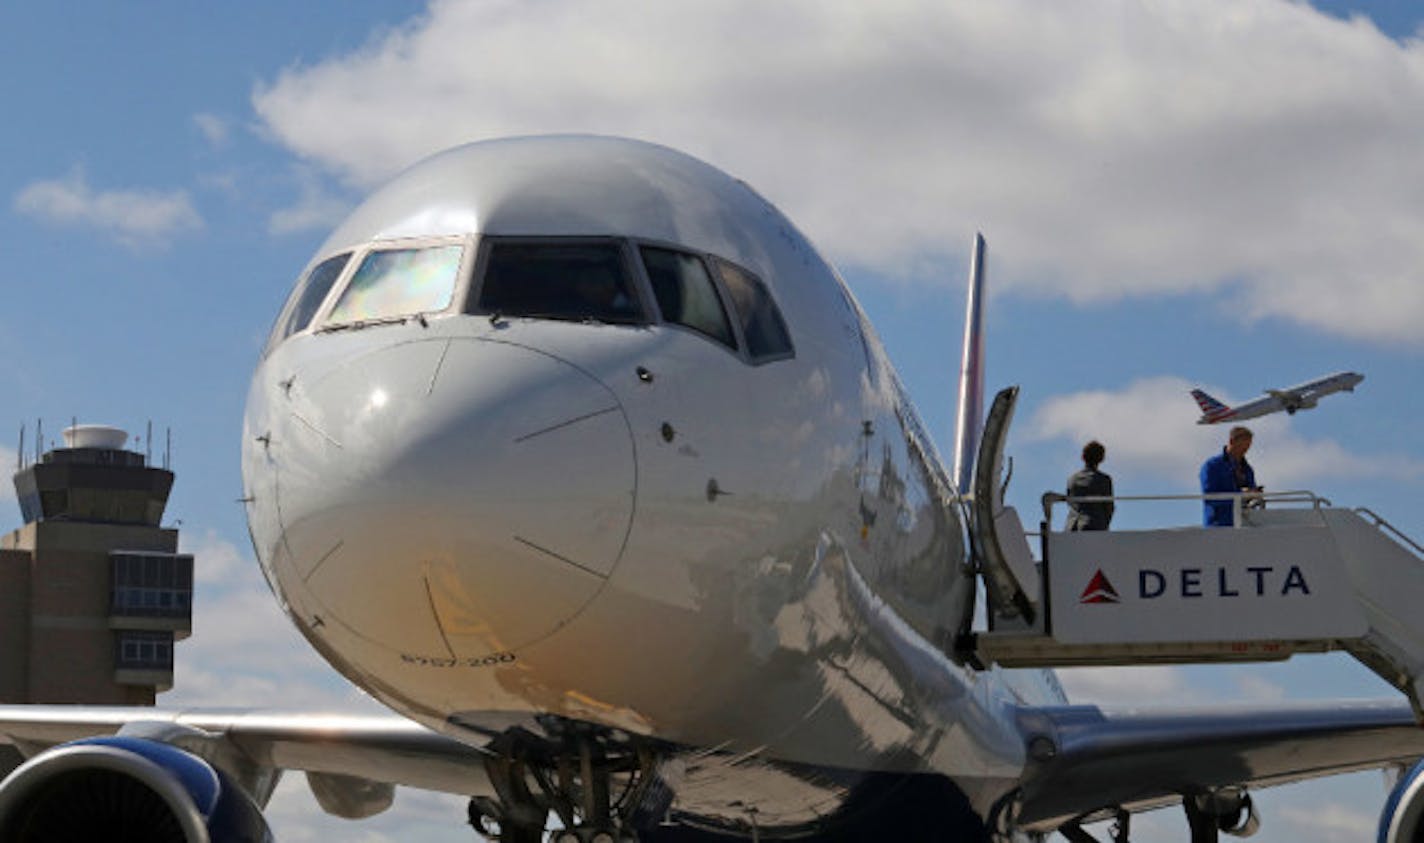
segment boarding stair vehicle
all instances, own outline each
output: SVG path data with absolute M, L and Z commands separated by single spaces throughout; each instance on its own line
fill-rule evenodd
M 1232 501 L 1234 526 L 1071 532 L 1050 530 L 1054 505 L 1070 501 L 1057 493 L 1044 494 L 1037 559 L 1017 511 L 1004 505 L 996 478 L 1017 389 L 1002 390 L 990 409 L 976 471 L 970 518 L 989 603 L 988 628 L 965 644 L 983 663 L 1012 667 L 1048 667 L 1266 661 L 1286 659 L 1297 653 L 1346 651 L 1406 695 L 1424 724 L 1424 619 L 1417 610 L 1424 591 L 1424 547 L 1371 510 L 1334 507 L 1329 500 L 1306 491 L 1205 496 Z M 1178 499 L 1200 501 L 1201 495 L 1077 498 L 1073 502 L 1137 503 Z

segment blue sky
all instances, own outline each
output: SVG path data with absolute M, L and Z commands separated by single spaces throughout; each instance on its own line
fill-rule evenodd
M 895 3 L 869 6 L 724 0 L 693 5 L 537 3 L 0 4 L 0 257 L 0 419 L 11 425 L 0 455 L 11 460 L 21 426 L 43 417 L 49 438 L 70 419 L 171 432 L 178 480 L 169 512 L 198 558 L 201 595 L 193 639 L 179 647 L 178 687 L 165 704 L 367 705 L 291 633 L 262 586 L 246 541 L 237 458 L 242 401 L 259 346 L 294 277 L 328 231 L 372 186 L 427 153 L 458 142 L 515 133 L 592 130 L 670 143 L 745 178 L 776 203 L 838 264 L 872 318 L 944 453 L 949 453 L 967 247 L 976 228 L 990 240 L 989 385 L 1024 388 L 1011 448 L 1018 466 L 1009 497 L 1023 512 L 1074 469 L 1083 439 L 1101 437 L 1120 492 L 1187 492 L 1219 432 L 1195 429 L 1191 385 L 1235 401 L 1340 368 L 1366 373 L 1361 390 L 1294 417 L 1262 420 L 1252 458 L 1268 488 L 1311 488 L 1343 505 L 1372 507 L 1414 536 L 1424 536 L 1424 332 L 1424 164 L 1424 46 L 1413 38 L 1424 11 L 1406 0 L 1304 4 L 1270 0 Z M 1388 695 L 1389 689 L 1346 658 L 1312 657 L 1273 667 L 1073 672 L 1067 686 L 1086 699 L 1189 702 Z M 1264 841 L 1362 840 L 1384 795 L 1376 773 L 1263 793 Z M 404 793 L 393 813 L 358 827 L 367 840 L 462 840 L 458 802 Z M 313 839 L 352 828 L 322 817 L 296 781 L 286 784 L 271 811 L 282 839 Z M 1180 838 L 1176 815 L 1143 822 L 1146 841 Z M 1122 512 L 1123 525 L 1192 519 L 1194 512 Z M 11 525 L 20 516 L 4 489 Z

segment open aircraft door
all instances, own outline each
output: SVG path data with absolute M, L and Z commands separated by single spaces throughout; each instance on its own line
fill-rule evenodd
M 970 503 L 970 530 L 979 570 L 984 582 L 989 608 L 990 631 L 1002 628 L 1042 628 L 1040 577 L 1016 510 L 1003 504 L 1003 487 L 1000 480 L 1008 431 L 1020 389 L 1014 385 L 997 393 L 986 418 L 975 466 Z

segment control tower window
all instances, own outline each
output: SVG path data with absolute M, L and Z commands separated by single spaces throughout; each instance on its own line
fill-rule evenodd
M 369 252 L 360 263 L 330 314 L 328 322 L 337 323 L 384 319 L 445 310 L 449 306 L 457 282 L 463 246 L 456 244 L 414 248 L 380 249 Z
M 351 255 L 347 252 L 327 259 L 318 264 L 299 281 L 277 319 L 266 348 L 268 352 L 284 339 L 307 328 L 315 314 L 327 296 L 332 286 L 341 274 Z
M 111 611 L 114 615 L 133 616 L 165 616 L 188 617 L 191 611 L 193 557 L 188 555 L 118 551 L 111 554 L 112 578 Z
M 727 288 L 747 345 L 749 355 L 753 362 L 762 362 L 794 356 L 794 350 L 783 318 L 765 285 L 748 271 L 722 260 L 715 260 L 717 269 Z
M 662 248 L 643 247 L 639 250 L 664 321 L 685 326 L 701 333 L 733 349 L 737 347 L 731 326 L 718 293 L 702 259 L 694 255 Z
M 169 632 L 129 631 L 118 632 L 116 639 L 116 667 L 120 669 L 141 670 L 160 670 L 171 671 L 173 667 L 173 634 Z
M 564 243 L 492 241 L 489 246 L 477 304 L 478 312 L 507 316 L 641 325 L 645 318 L 625 265 L 620 244 L 613 242 Z

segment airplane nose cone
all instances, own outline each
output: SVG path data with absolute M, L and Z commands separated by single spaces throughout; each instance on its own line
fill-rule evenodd
M 282 533 L 277 569 L 292 611 L 309 624 L 338 624 L 359 638 L 390 648 L 407 663 L 456 664 L 514 652 L 559 630 L 595 596 L 620 559 L 634 512 L 635 466 L 631 433 L 621 404 L 601 381 L 552 355 L 502 341 L 443 339 L 400 344 L 354 357 L 303 388 L 290 390 L 289 442 L 272 441 Z

